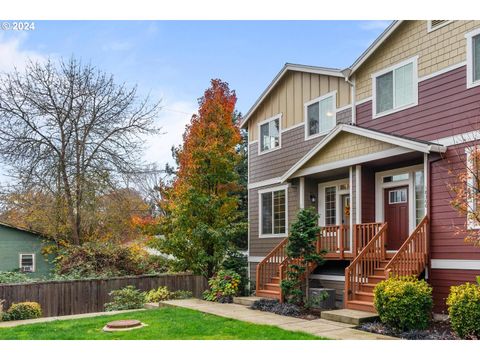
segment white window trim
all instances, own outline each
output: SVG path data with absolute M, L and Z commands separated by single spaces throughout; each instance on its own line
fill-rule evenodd
M 286 237 L 288 234 L 288 183 L 287 185 L 283 185 L 270 188 L 264 189 L 258 191 L 259 215 L 259 223 L 258 234 L 259 238 L 271 238 Z M 283 190 L 284 189 L 285 193 L 285 233 L 273 234 L 262 234 L 262 194 L 265 193 Z M 274 216 L 273 209 L 272 210 L 272 217 Z M 272 232 L 273 230 L 273 222 L 272 224 Z
M 258 154 L 261 155 L 275 151 L 280 149 L 282 144 L 282 139 L 281 141 L 282 135 L 282 117 L 283 115 L 284 114 L 280 113 L 276 115 L 264 120 L 258 124 Z M 275 148 L 263 151 L 261 149 L 261 126 L 266 123 L 268 123 L 279 118 L 279 145 Z
M 474 71 L 473 62 L 473 37 L 480 35 L 480 28 L 479 28 L 465 34 L 465 35 L 467 46 L 467 88 L 472 88 L 478 86 L 480 86 L 480 79 L 479 79 L 475 81 L 473 79 L 473 69 Z
M 20 253 L 19 256 L 19 268 L 22 273 L 22 257 L 26 255 L 29 256 L 31 255 L 32 257 L 32 271 L 30 272 L 35 272 L 36 270 L 36 258 L 34 253 Z
M 393 65 L 387 68 L 381 70 L 373 74 L 372 75 L 372 118 L 375 119 L 410 108 L 418 105 L 418 55 Z M 390 110 L 385 111 L 377 114 L 376 105 L 376 78 L 387 73 L 399 68 L 410 63 L 414 64 L 413 65 L 413 83 L 414 91 L 413 98 L 414 98 L 412 103 L 399 107 L 395 107 Z M 393 77 L 393 81 L 395 81 Z
M 327 134 L 334 128 L 336 124 L 337 108 L 337 92 L 336 90 L 323 95 L 318 97 L 305 103 L 304 104 L 304 110 L 305 140 L 316 138 Z M 331 129 L 312 135 L 308 135 L 308 130 L 309 126 L 308 121 L 308 112 L 307 110 L 308 106 L 326 99 L 332 97 L 334 98 L 333 104 L 334 103 L 333 113 L 335 125 Z
M 392 192 L 401 191 L 403 192 L 405 189 L 406 188 L 402 188 L 400 189 L 389 190 L 389 195 L 388 204 L 398 204 L 407 203 L 408 201 L 408 194 L 409 193 L 405 192 L 405 201 L 402 201 L 400 197 L 400 201 L 396 201 L 392 202 L 391 199 L 391 194 Z
M 408 186 L 409 212 L 409 234 L 416 228 L 415 207 L 415 180 L 414 173 L 417 171 L 424 170 L 424 163 L 416 165 L 379 172 L 375 173 L 375 212 L 376 222 L 384 222 L 384 201 L 389 199 L 384 199 L 384 189 L 402 186 Z M 409 173 L 409 179 L 407 180 L 394 181 L 386 183 L 382 183 L 385 176 L 390 176 L 402 174 L 407 172 Z
M 473 183 L 474 179 L 471 175 L 470 169 L 474 170 L 473 168 L 474 164 L 473 163 L 472 152 L 476 150 L 475 147 L 466 147 L 465 150 L 467 162 L 467 187 L 471 189 L 473 187 Z M 474 199 L 470 196 L 466 195 L 468 196 L 468 201 L 467 224 L 467 230 L 473 230 L 480 229 L 480 224 L 469 216 L 471 212 L 470 209 L 473 209 L 473 211 L 476 211 L 476 205 Z M 480 149 L 476 149 L 478 152 Z
M 455 20 L 448 20 L 441 24 L 433 28 L 432 27 L 432 20 L 427 20 L 427 33 L 429 33 L 437 30 L 445 26 L 446 26 L 454 21 Z

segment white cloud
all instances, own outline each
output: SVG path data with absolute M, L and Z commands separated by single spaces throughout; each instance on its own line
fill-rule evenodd
M 0 72 L 9 72 L 16 68 L 19 70 L 23 69 L 28 61 L 29 60 L 42 62 L 46 60 L 45 56 L 37 52 L 25 49 L 23 45 L 26 39 L 26 35 L 22 34 L 18 36 L 6 39 L 1 33 L 0 35 Z
M 360 28 L 363 30 L 383 30 L 388 27 L 391 23 L 391 21 L 383 20 L 374 20 L 370 21 L 362 21 L 360 24 Z
M 182 143 L 182 136 L 185 130 L 185 126 L 190 122 L 192 116 L 197 110 L 197 104 L 185 101 L 178 101 L 172 102 L 164 101 L 163 109 L 160 111 L 157 126 L 161 127 L 162 134 L 154 135 L 147 138 L 146 141 L 144 160 L 148 162 L 156 162 L 161 168 L 167 162 L 173 165 L 173 159 L 171 155 L 171 148 L 174 144 L 176 146 Z

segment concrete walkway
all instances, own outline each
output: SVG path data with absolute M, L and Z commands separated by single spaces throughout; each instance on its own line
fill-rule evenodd
M 87 318 L 108 315 L 114 315 L 128 312 L 145 310 L 143 309 L 133 309 L 131 310 L 126 310 L 105 312 L 89 313 L 70 315 L 51 317 L 47 317 L 32 319 L 24 320 L 4 321 L 0 321 L 0 328 L 7 328 L 22 325 L 32 324 L 48 322 L 60 320 L 65 320 Z
M 254 310 L 242 305 L 234 304 L 223 304 L 205 301 L 197 299 L 187 299 L 185 300 L 174 300 L 161 302 L 163 305 L 180 307 L 195 310 L 228 318 L 259 324 L 276 326 L 286 330 L 295 331 L 300 331 L 312 334 L 318 336 L 326 337 L 330 339 L 351 340 L 375 340 L 379 339 L 388 340 L 393 340 L 394 338 L 353 329 L 354 325 L 346 324 L 322 319 L 312 320 L 306 320 L 297 318 L 278 315 L 272 313 Z

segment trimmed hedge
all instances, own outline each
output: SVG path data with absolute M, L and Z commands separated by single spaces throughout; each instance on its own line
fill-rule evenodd
M 452 328 L 460 338 L 480 338 L 480 286 L 469 283 L 468 283 L 457 286 L 452 286 L 446 304 L 447 304 Z
M 394 277 L 378 283 L 374 290 L 374 304 L 381 321 L 393 328 L 403 331 L 427 329 L 431 319 L 433 303 L 431 286 L 423 280 L 419 280 L 414 277 Z

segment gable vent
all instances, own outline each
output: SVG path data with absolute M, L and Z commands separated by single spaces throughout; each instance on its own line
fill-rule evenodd
M 453 20 L 429 20 L 428 23 L 428 31 L 433 31 L 438 29 L 446 25 L 452 21 Z

